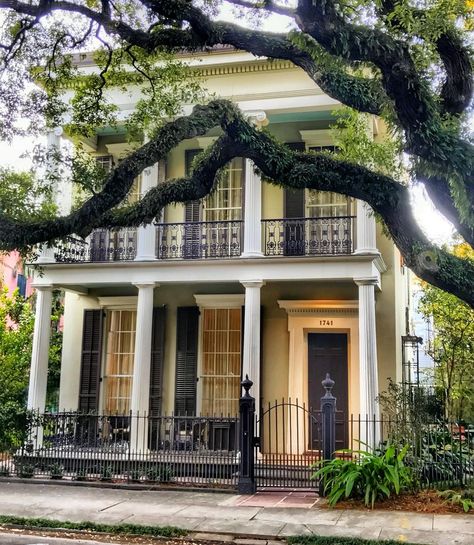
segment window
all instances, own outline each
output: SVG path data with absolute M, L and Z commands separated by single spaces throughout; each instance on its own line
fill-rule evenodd
M 241 308 L 230 308 L 228 309 L 204 309 L 202 317 L 202 366 L 200 379 L 202 390 L 202 414 L 214 416 L 238 414 L 238 405 L 240 393 L 241 369 L 241 330 L 242 312 Z
M 243 176 L 244 162 L 243 158 L 236 158 L 227 166 L 226 176 L 219 183 L 215 191 L 204 200 L 203 208 L 205 221 L 219 221 L 242 220 L 243 186 Z
M 17 274 L 17 286 L 20 297 L 21 296 L 26 298 L 27 279 L 26 278 L 23 274 Z
M 116 414 L 127 415 L 130 409 L 135 345 L 136 311 L 128 310 L 114 310 L 107 313 L 107 337 L 105 371 L 105 394 L 103 406 L 108 414 Z
M 328 192 L 307 189 L 305 197 L 306 211 L 306 217 L 311 218 L 330 218 L 350 215 L 350 199 L 344 195 Z

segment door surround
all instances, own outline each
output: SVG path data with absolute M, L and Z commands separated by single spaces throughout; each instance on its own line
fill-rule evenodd
M 349 413 L 359 413 L 359 337 L 358 300 L 278 300 L 279 307 L 287 311 L 289 336 L 288 379 L 288 397 L 299 403 L 305 403 L 308 407 L 308 333 L 346 333 L 348 340 L 348 404 Z M 321 396 L 325 393 L 321 385 Z

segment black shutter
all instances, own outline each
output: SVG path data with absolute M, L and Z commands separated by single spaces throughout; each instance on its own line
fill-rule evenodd
M 84 412 L 88 412 L 97 411 L 99 407 L 99 393 L 100 371 L 103 325 L 103 310 L 84 310 L 81 361 L 81 373 L 79 395 L 79 411 Z
M 285 232 L 284 255 L 304 255 L 305 236 L 305 226 L 304 222 L 294 221 L 294 218 L 304 218 L 305 214 L 305 190 L 286 187 L 284 193 L 284 217 L 290 221 L 285 222 Z M 286 143 L 290 149 L 297 151 L 304 151 L 305 147 L 303 142 Z
M 150 377 L 150 388 L 149 413 L 151 417 L 156 417 L 161 415 L 162 407 L 163 375 L 164 350 L 165 336 L 166 307 L 158 307 L 153 309 L 152 330 L 151 364 Z
M 179 307 L 177 310 L 177 336 L 176 359 L 175 392 L 175 415 L 195 415 L 196 407 L 197 360 L 198 356 L 198 339 L 199 311 L 198 307 Z
M 200 225 L 188 225 L 190 224 L 199 222 L 201 218 L 201 200 L 194 200 L 185 203 L 185 227 L 183 251 L 183 257 L 188 258 L 199 258 L 201 253 L 200 248 Z M 192 163 L 194 159 L 202 150 L 200 149 L 194 149 L 185 151 L 185 174 L 189 175 L 191 172 Z

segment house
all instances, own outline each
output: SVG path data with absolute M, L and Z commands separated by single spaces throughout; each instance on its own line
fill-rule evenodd
M 233 160 L 215 192 L 203 200 L 169 207 L 155 224 L 115 231 L 97 230 L 85 241 L 74 237 L 57 249 L 45 249 L 36 263 L 43 270 L 34 283 L 38 293 L 28 406 L 41 412 L 45 403 L 50 306 L 53 288 L 65 289 L 64 329 L 59 411 L 109 415 L 106 425 L 93 428 L 93 436 L 117 434 L 133 448 L 149 449 L 157 430 L 122 419 L 130 414 L 146 419 L 203 415 L 216 419 L 238 415 L 242 377 L 249 376 L 253 382 L 251 393 L 256 398 L 257 414 L 271 414 L 274 401 L 299 408 L 306 414 L 319 407 L 326 372 L 334 379 L 337 408 L 347 421 L 350 414 L 378 415 L 377 397 L 389 378 L 401 380 L 401 338 L 406 330 L 408 273 L 393 242 L 386 237 L 367 204 L 331 193 L 284 189 L 261 181 L 250 160 L 240 158 Z M 319 150 L 334 146 L 329 125 L 338 103 L 319 90 L 303 71 L 284 61 L 273 62 L 225 47 L 190 56 L 189 61 L 201 72 L 210 91 L 232 99 L 253 120 L 296 149 Z M 144 171 L 133 190 L 142 194 L 166 178 L 182 175 L 191 167 L 193 157 L 217 137 L 217 129 L 204 137 L 183 141 L 165 160 Z M 104 164 L 116 162 L 127 149 L 126 135 L 103 130 L 83 144 Z M 234 428 L 214 425 L 205 443 L 210 450 L 216 441 L 235 449 Z M 193 428 L 167 429 L 166 442 L 185 449 Z M 302 430 L 291 432 L 293 453 L 307 452 L 313 446 Z M 280 443 L 291 420 L 285 407 L 280 416 Z M 370 119 L 370 130 L 376 140 L 384 130 L 379 120 Z M 337 437 L 338 446 L 347 446 L 349 430 L 346 424 Z M 116 99 L 123 109 L 133 108 L 124 95 Z M 365 431 L 359 437 L 370 442 L 373 433 Z M 60 129 L 50 141 L 59 146 Z
M 22 260 L 18 252 L 14 251 L 0 256 L 0 284 L 8 289 L 10 296 L 17 287 L 19 295 L 26 298 L 32 294 L 31 281 L 32 279 L 26 271 Z

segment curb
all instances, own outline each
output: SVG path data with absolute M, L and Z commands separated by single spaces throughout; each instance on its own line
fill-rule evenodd
M 278 545 L 286 543 L 286 540 L 277 536 L 264 534 L 258 535 L 252 534 L 251 538 L 246 534 L 223 532 L 218 533 L 214 532 L 194 532 L 192 531 L 184 536 L 178 537 L 170 537 L 152 536 L 140 534 L 113 534 L 116 538 L 123 537 L 136 537 L 159 542 L 166 542 L 173 541 L 186 543 L 191 539 L 201 542 L 224 542 L 237 545 Z M 65 533 L 69 535 L 75 534 L 79 537 L 88 537 L 90 541 L 94 541 L 94 536 L 108 536 L 112 534 L 105 532 L 63 528 L 39 527 L 30 527 L 22 525 L 5 523 L 0 525 L 0 532 L 7 530 L 25 530 L 35 535 L 39 532 L 54 534 L 60 534 Z

